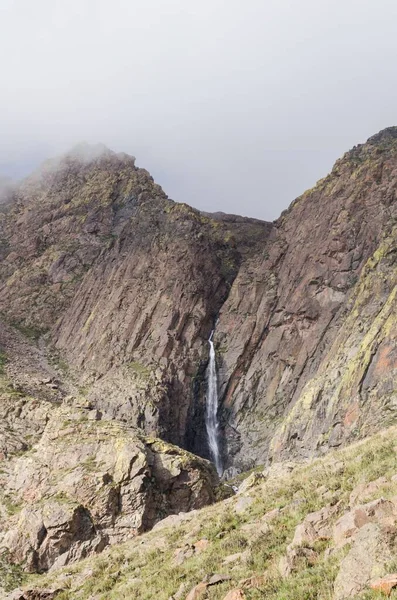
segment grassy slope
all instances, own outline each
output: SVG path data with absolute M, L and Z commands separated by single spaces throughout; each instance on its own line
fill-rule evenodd
M 396 473 L 397 427 L 392 427 L 369 439 L 295 469 L 292 473 L 277 477 L 272 477 L 250 489 L 245 493 L 223 501 L 195 513 L 192 518 L 172 527 L 158 529 L 119 546 L 111 548 L 102 554 L 44 576 L 35 576 L 27 583 L 43 587 L 55 584 L 65 590 L 57 598 L 61 600 L 123 600 L 164 600 L 168 599 L 185 582 L 187 591 L 210 573 L 227 573 L 233 580 L 208 588 L 208 599 L 221 600 L 241 579 L 255 575 L 266 575 L 257 589 L 246 589 L 247 600 L 263 598 L 270 600 L 324 600 L 332 597 L 333 584 L 344 550 L 327 557 L 325 551 L 329 544 L 324 541 L 314 547 L 320 557 L 314 566 L 309 566 L 303 561 L 300 569 L 284 580 L 279 576 L 277 565 L 287 546 L 291 542 L 296 525 L 309 513 L 323 507 L 327 502 L 322 496 L 324 489 L 347 509 L 350 491 L 359 483 L 372 481 L 383 475 L 390 477 Z M 176 565 L 173 556 L 176 549 L 203 538 L 211 542 L 206 550 L 185 560 L 182 565 Z M 270 531 L 260 533 L 261 517 L 274 508 L 283 509 L 271 523 Z M 224 557 L 249 550 L 247 561 L 223 565 Z M 397 494 L 397 482 L 390 483 L 374 497 L 390 497 Z M 239 514 L 235 510 L 235 505 L 243 496 L 249 496 L 254 500 L 245 511 Z M 378 597 L 373 591 L 363 595 L 366 599 Z

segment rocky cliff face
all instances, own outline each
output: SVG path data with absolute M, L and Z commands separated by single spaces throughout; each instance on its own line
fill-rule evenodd
M 54 598 L 65 600 L 117 600 L 122 597 L 137 600 L 250 600 L 262 598 L 269 600 L 347 600 L 376 600 L 387 597 L 395 600 L 397 591 L 396 555 L 397 547 L 397 519 L 396 428 L 392 427 L 379 434 L 304 464 L 290 462 L 272 465 L 263 472 L 257 470 L 242 482 L 235 496 L 200 510 L 166 518 L 150 532 L 129 540 L 120 546 L 110 548 L 100 557 L 94 555 L 83 561 L 29 580 L 12 594 L 1 596 L 11 600 L 41 600 Z M 13 575 L 13 585 L 18 585 L 18 574 Z
M 208 215 L 169 200 L 145 170 L 137 168 L 133 158 L 102 149 L 95 153 L 78 150 L 28 178 L 0 210 L 0 310 L 7 322 L 48 344 L 64 369 L 64 379 L 108 419 L 113 418 L 208 457 L 204 423 L 205 369 L 208 358 L 207 340 L 214 324 L 219 373 L 223 450 L 226 466 L 241 470 L 270 459 L 292 455 L 306 457 L 346 443 L 394 420 L 397 412 L 395 388 L 395 234 L 397 170 L 397 128 L 389 128 L 347 153 L 334 167 L 331 174 L 298 199 L 274 224 L 222 214 Z
M 55 164 L 51 163 L 25 181 L 3 213 L 1 223 L 3 243 L 0 267 L 0 310 L 11 323 L 34 335 L 48 332 L 47 339 L 70 365 L 74 377 L 99 409 L 111 417 L 122 419 L 180 445 L 190 447 L 191 430 L 199 431 L 205 455 L 206 442 L 202 437 L 203 420 L 200 409 L 195 419 L 194 392 L 203 374 L 207 357 L 206 341 L 242 260 L 264 245 L 272 225 L 255 220 L 219 214 L 212 217 L 169 200 L 145 170 L 136 168 L 132 157 L 102 151 L 98 157 L 86 159 L 73 153 Z
M 262 255 L 256 255 L 242 265 L 220 314 L 216 337 L 224 350 L 221 361 L 222 371 L 223 415 L 228 455 L 246 468 L 268 455 L 277 458 L 294 455 L 305 456 L 338 446 L 394 420 L 397 416 L 396 391 L 393 381 L 397 364 L 395 350 L 395 274 L 396 244 L 397 128 L 392 128 L 372 137 L 366 144 L 356 147 L 335 164 L 331 174 L 294 202 L 275 224 Z
M 214 489 L 217 479 L 210 464 L 160 440 L 145 438 L 135 431 L 116 422 L 100 420 L 97 411 L 72 406 L 55 409 L 39 442 L 29 451 L 11 461 L 2 475 L 2 490 L 0 500 L 3 509 L 1 547 L 7 549 L 12 562 L 22 563 L 27 570 L 40 572 L 75 561 L 93 553 L 98 553 L 108 545 L 121 542 L 153 527 L 155 523 L 168 515 L 200 508 L 214 501 Z
M 139 430 L 119 421 L 107 419 L 70 385 L 58 379 L 58 367 L 47 360 L 44 352 L 27 341 L 23 335 L 1 322 L 0 339 L 2 351 L 0 358 L 0 591 L 1 598 L 2 568 L 3 562 L 21 565 L 24 570 L 43 572 L 57 566 L 70 563 L 146 531 L 166 516 L 202 507 L 213 502 L 218 484 L 218 477 L 211 463 L 156 438 L 146 436 Z

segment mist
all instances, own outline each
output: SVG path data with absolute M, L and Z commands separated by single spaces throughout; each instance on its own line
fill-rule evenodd
M 396 34 L 397 4 L 392 0 L 299 0 L 249 0 L 244 3 L 233 0 L 148 0 L 144 2 L 133 0 L 0 0 L 0 47 L 2 87 L 0 97 L 0 176 L 22 177 L 47 158 L 59 154 L 83 141 L 104 144 L 116 151 L 136 155 L 137 165 L 147 168 L 170 197 L 206 211 L 226 211 L 270 220 L 276 218 L 292 200 L 329 171 L 334 161 L 346 150 L 387 126 L 397 124 Z

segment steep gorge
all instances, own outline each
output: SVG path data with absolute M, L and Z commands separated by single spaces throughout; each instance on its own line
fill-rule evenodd
M 121 420 L 208 458 L 209 454 L 204 421 L 205 371 L 208 359 L 208 338 L 217 318 L 215 339 L 220 387 L 223 460 L 230 473 L 287 456 L 308 457 L 365 435 L 396 419 L 397 410 L 394 377 L 397 365 L 395 343 L 395 235 L 397 171 L 397 128 L 388 128 L 346 154 L 335 165 L 330 175 L 295 201 L 274 224 L 229 215 L 200 213 L 184 204 L 172 203 L 144 169 L 136 168 L 134 158 L 104 150 L 89 159 L 75 151 L 28 178 L 0 209 L 0 312 L 8 322 L 45 341 L 67 364 L 66 376 L 105 417 Z

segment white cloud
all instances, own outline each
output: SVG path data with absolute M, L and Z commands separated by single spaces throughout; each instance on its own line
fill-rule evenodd
M 207 210 L 223 210 L 274 219 L 292 199 L 326 173 L 340 153 L 384 127 L 397 123 L 397 90 L 395 73 L 397 4 L 392 0 L 253 0 L 242 1 L 229 0 L 85 0 L 0 0 L 0 48 L 2 84 L 0 98 L 0 165 L 26 167 L 46 154 L 58 153 L 83 140 L 104 143 L 116 150 L 135 154 L 138 164 L 148 168 L 170 196 Z

